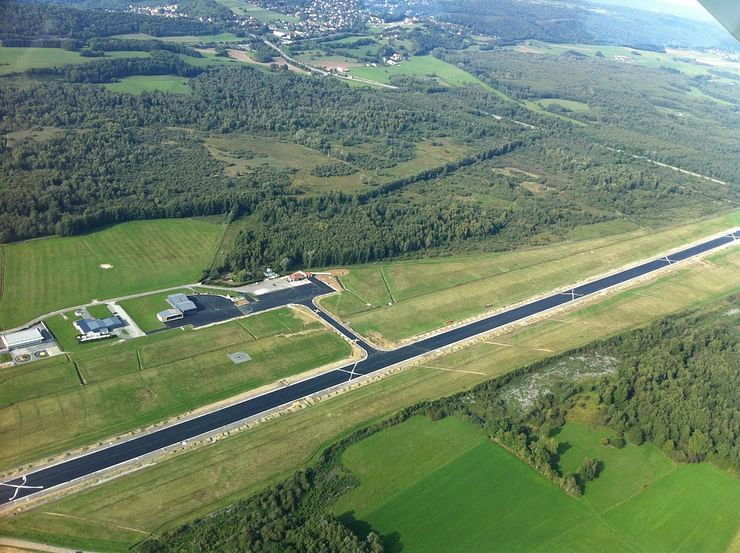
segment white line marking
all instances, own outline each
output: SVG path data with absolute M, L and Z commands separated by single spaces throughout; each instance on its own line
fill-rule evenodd
M 21 489 L 43 489 L 43 486 L 29 486 L 25 485 L 27 481 L 27 477 L 25 475 L 21 477 L 22 484 L 17 485 L 6 483 L 0 483 L 0 485 L 15 488 L 15 492 L 9 501 L 15 500 L 17 496 Z

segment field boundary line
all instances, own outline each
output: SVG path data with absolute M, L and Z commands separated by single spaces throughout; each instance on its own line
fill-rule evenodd
M 222 222 L 223 230 L 216 246 L 210 262 L 207 269 L 208 269 L 209 275 L 212 270 L 221 249 L 224 243 L 227 231 L 232 224 L 233 223 L 229 223 L 223 224 Z
M 383 266 L 384 265 L 380 265 L 380 272 L 381 276 L 389 297 L 392 303 L 396 303 L 396 301 L 391 290 L 384 271 Z
M 6 247 L 0 247 L 0 301 L 2 300 L 4 293 L 4 281 L 5 267 L 6 251 Z
M 255 342 L 259 339 L 254 334 L 243 325 L 241 320 L 237 320 L 236 323 L 239 327 L 243 329 Z
M 474 371 L 459 369 L 453 369 L 440 367 L 436 367 L 428 365 L 417 365 L 421 368 L 431 369 L 448 372 L 452 372 L 472 374 L 482 376 L 490 376 L 486 373 L 478 371 Z
M 79 380 L 82 386 L 86 386 L 88 384 L 87 383 L 76 361 L 73 361 L 72 363 L 74 367 Z

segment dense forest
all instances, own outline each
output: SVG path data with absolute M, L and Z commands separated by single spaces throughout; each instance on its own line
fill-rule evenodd
M 130 219 L 222 214 L 239 229 L 212 277 L 230 273 L 240 281 L 257 277 L 265 265 L 292 268 L 373 261 L 384 258 L 476 249 L 496 250 L 566 238 L 571 229 L 583 225 L 625 219 L 651 227 L 716 213 L 740 202 L 740 190 L 732 184 L 712 183 L 642 163 L 606 148 L 620 149 L 728 181 L 739 181 L 736 93 L 726 81 L 689 76 L 662 69 L 637 68 L 575 54 L 557 59 L 490 46 L 473 51 L 471 34 L 440 20 L 404 29 L 394 43 L 407 55 L 428 53 L 474 75 L 485 85 L 447 86 L 434 75 L 395 75 L 393 91 L 351 87 L 334 78 L 238 64 L 220 65 L 192 46 L 146 38 L 114 38 L 117 33 L 200 34 L 232 30 L 221 7 L 209 23 L 196 18 L 213 8 L 212 0 L 191 0 L 181 5 L 191 17 L 167 18 L 90 9 L 87 0 L 62 3 L 1 4 L 1 35 L 6 44 L 78 50 L 85 61 L 0 76 L 0 243 L 53 234 L 69 235 Z M 355 178 L 355 188 L 307 188 L 296 183 L 295 169 L 266 162 L 235 171 L 208 146 L 210 136 L 255 138 L 305 147 L 326 159 L 304 170 L 317 179 Z M 177 76 L 187 79 L 188 94 L 145 91 L 138 95 L 112 91 L 104 86 L 130 76 Z M 291 46 L 296 52 L 316 46 L 336 53 L 366 47 L 383 57 L 390 47 L 370 38 L 342 34 Z M 430 144 L 447 144 L 461 153 L 440 161 L 427 152 Z M 550 99 L 584 103 L 588 108 L 576 111 L 558 103 L 532 109 L 530 103 Z M 243 43 L 256 56 L 275 54 L 254 35 Z M 517 10 L 506 1 L 484 13 L 483 19 Z M 544 17 L 567 8 L 539 5 L 530 8 Z M 100 7 L 121 9 L 119 0 L 109 0 Z M 110 55 L 121 51 L 143 53 L 131 58 Z M 499 171 L 509 165 L 531 175 Z M 463 10 L 447 5 L 445 14 Z
M 120 34 L 141 33 L 157 36 L 192 35 L 202 35 L 220 31 L 221 26 L 191 18 L 175 18 L 153 17 L 130 13 L 95 10 L 85 10 L 53 4 L 45 5 L 28 2 L 7 1 L 0 3 L 0 38 L 39 38 L 48 37 L 85 39 L 93 37 L 103 37 Z
M 567 420 L 568 411 L 588 397 L 594 399 L 599 420 L 617 433 L 603 445 L 620 448 L 629 441 L 638 445 L 649 440 L 678 462 L 711 462 L 734 471 L 740 470 L 740 424 L 737 393 L 740 380 L 737 370 L 740 297 L 732 296 L 700 310 L 670 316 L 644 327 L 538 362 L 450 397 L 409 406 L 382 422 L 363 428 L 327 448 L 314 466 L 223 511 L 140 544 L 137 549 L 143 553 L 206 551 L 383 551 L 382 537 L 371 531 L 367 536 L 356 536 L 328 513 L 336 498 L 356 485 L 356 479 L 341 465 L 341 453 L 352 444 L 419 414 L 434 419 L 459 415 L 542 474 L 558 483 L 565 493 L 578 497 L 588 481 L 598 478 L 603 467 L 599 459 L 586 458 L 574 473 L 563 473 L 559 466 L 557 431 Z M 512 390 L 532 382 L 545 383 L 528 404 L 512 400 Z M 574 371 L 562 368 L 576 358 L 583 365 Z

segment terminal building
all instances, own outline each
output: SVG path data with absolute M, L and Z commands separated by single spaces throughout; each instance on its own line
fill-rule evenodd
M 74 325 L 81 335 L 88 336 L 105 336 L 110 334 L 112 330 L 125 326 L 125 322 L 120 318 L 116 316 L 113 316 L 102 319 L 92 319 L 86 318 L 74 321 Z

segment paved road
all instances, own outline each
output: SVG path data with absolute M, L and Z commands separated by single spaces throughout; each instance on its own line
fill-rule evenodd
M 354 340 L 367 351 L 367 357 L 360 361 L 304 380 L 176 424 L 151 433 L 50 466 L 0 484 L 0 505 L 27 497 L 42 490 L 55 487 L 156 451 L 196 437 L 281 406 L 288 405 L 298 400 L 417 357 L 471 338 L 500 327 L 575 301 L 580 298 L 629 281 L 735 241 L 740 242 L 740 230 L 673 253 L 669 258 L 656 259 L 611 275 L 588 282 L 563 293 L 557 293 L 424 339 L 391 351 L 374 350 L 350 331 L 323 312 L 317 313 L 346 337 Z M 257 304 L 259 310 L 289 303 L 302 304 L 315 309 L 312 302 L 315 297 L 331 290 L 324 284 L 314 280 L 311 284 L 265 296 Z

